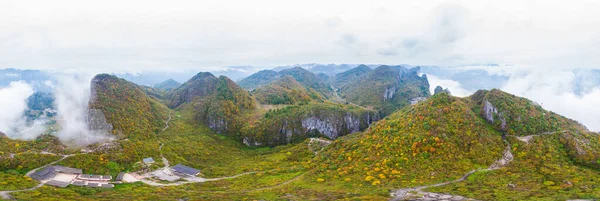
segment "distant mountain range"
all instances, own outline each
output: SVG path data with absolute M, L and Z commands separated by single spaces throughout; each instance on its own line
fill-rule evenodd
M 474 70 L 459 72 L 433 67 L 379 65 L 375 67 L 358 65 L 344 71 L 329 75 L 316 73 L 298 66 L 277 71 L 260 71 L 236 83 L 226 76 L 217 76 L 209 72 L 200 72 L 181 84 L 175 80 L 167 80 L 150 88 L 110 74 L 98 74 L 91 80 L 91 97 L 86 120 L 89 130 L 109 132 L 113 140 L 88 146 L 71 149 L 53 135 L 44 135 L 32 141 L 13 140 L 0 135 L 0 157 L 6 163 L 0 163 L 0 179 L 21 184 L 18 188 L 0 181 L 0 187 L 26 191 L 0 191 L 4 195 L 14 196 L 18 200 L 70 199 L 76 196 L 92 200 L 102 194 L 102 198 L 145 200 L 173 198 L 220 200 L 268 199 L 319 200 L 471 200 L 538 200 L 597 199 L 600 164 L 600 134 L 592 132 L 578 122 L 544 109 L 533 101 L 498 90 L 478 90 L 469 97 L 455 97 L 441 87 L 436 87 L 435 94 L 431 95 L 428 74 L 422 74 L 422 69 L 460 79 L 467 83 L 493 75 Z M 143 178 L 135 184 L 114 184 L 116 188 L 105 191 L 78 191 L 79 187 L 57 188 L 51 187 L 31 188 L 39 183 L 29 181 L 25 173 L 49 163 L 83 169 L 87 172 L 109 175 L 136 174 Z M 171 177 L 170 163 L 202 168 L 202 177 L 217 178 L 204 185 L 192 185 L 201 180 L 194 177 L 176 177 L 186 181 L 161 181 L 151 170 Z M 30 99 L 30 108 L 44 109 L 51 100 L 48 94 L 38 93 Z M 150 157 L 157 159 L 157 164 L 141 164 L 142 159 Z M 167 185 L 186 185 L 181 188 L 155 188 Z M 582 77 L 596 72 L 579 72 Z M 47 154 L 49 150 L 62 155 Z M 589 86 L 579 86 L 584 91 Z

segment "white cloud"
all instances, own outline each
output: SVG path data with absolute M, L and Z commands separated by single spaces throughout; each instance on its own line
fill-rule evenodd
M 100 69 L 113 72 L 165 69 L 169 70 L 194 69 L 199 70 L 213 66 L 251 65 L 258 66 L 273 66 L 297 63 L 409 63 L 425 65 L 462 65 L 474 63 L 503 63 L 556 68 L 597 68 L 599 63 L 600 21 L 597 12 L 600 8 L 599 1 L 523 1 L 517 0 L 491 1 L 466 0 L 449 3 L 442 1 L 411 1 L 405 0 L 345 1 L 339 0 L 325 1 L 309 0 L 296 2 L 269 0 L 245 1 L 192 1 L 188 0 L 162 1 L 119 1 L 85 2 L 74 0 L 39 1 L 23 0 L 6 0 L 0 2 L 0 43 L 0 67 L 30 68 L 62 70 L 66 68 L 79 68 L 96 71 Z M 340 45 L 340 41 L 349 40 L 352 44 Z
M 430 86 L 430 90 L 432 94 L 434 93 L 434 89 L 438 86 L 440 86 L 445 89 L 448 88 L 450 92 L 453 96 L 462 97 L 471 96 L 474 92 L 465 89 L 460 86 L 462 85 L 458 82 L 453 80 L 441 79 L 436 76 L 429 74 L 427 76 Z
M 27 108 L 27 98 L 33 94 L 34 92 L 33 88 L 28 84 L 24 82 L 12 82 L 8 87 L 0 89 L 0 111 L 2 111 L 0 117 L 0 130 L 6 134 L 11 138 L 24 139 L 28 140 L 33 139 L 42 132 L 44 131 L 43 126 L 38 122 L 28 126 L 27 123 L 23 116 L 24 112 Z
M 74 143 L 78 145 L 86 145 L 109 140 L 113 137 L 104 131 L 95 131 L 89 130 L 86 122 L 86 118 L 90 96 L 90 82 L 92 78 L 91 76 L 76 75 L 57 75 L 57 79 L 58 83 L 54 84 L 55 103 L 58 111 L 57 114 L 58 114 L 57 118 L 61 128 L 62 129 L 55 134 L 61 141 L 68 143 Z
M 543 71 L 539 70 L 520 76 L 511 76 L 509 81 L 501 89 L 505 91 L 520 96 L 525 97 L 539 103 L 546 109 L 550 110 L 567 117 L 577 120 L 592 130 L 596 131 L 600 131 L 600 86 L 596 86 L 593 90 L 579 96 L 575 93 L 572 84 L 574 79 L 576 78 L 572 72 L 568 71 L 545 70 Z

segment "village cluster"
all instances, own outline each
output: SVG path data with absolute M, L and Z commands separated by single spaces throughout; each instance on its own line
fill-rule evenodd
M 179 164 L 169 168 L 165 168 L 161 171 L 156 171 L 152 174 L 148 174 L 140 175 L 136 173 L 130 173 L 120 172 L 113 180 L 113 176 L 109 175 L 105 175 L 83 174 L 82 169 L 73 168 L 56 165 L 47 166 L 37 171 L 30 175 L 31 178 L 39 181 L 46 185 L 49 185 L 59 187 L 66 187 L 70 185 L 83 187 L 96 188 L 113 188 L 114 184 L 125 183 L 130 183 L 140 181 L 144 179 L 152 177 L 160 180 L 173 182 L 182 178 L 194 179 L 201 171 L 184 165 Z M 155 161 L 151 158 L 146 158 L 142 160 L 146 166 L 151 166 Z M 163 174 L 156 174 L 156 172 L 160 172 Z

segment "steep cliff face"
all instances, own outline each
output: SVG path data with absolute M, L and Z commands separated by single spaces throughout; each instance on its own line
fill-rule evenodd
M 497 117 L 500 121 L 501 122 L 500 127 L 501 130 L 504 131 L 506 130 L 506 121 L 502 114 L 503 113 L 499 113 L 497 108 L 496 108 L 487 100 L 485 100 L 483 106 L 483 115 L 484 117 L 488 122 L 493 124 L 495 120 L 494 121 L 494 116 L 498 116 Z
M 255 127 L 244 134 L 244 143 L 251 146 L 262 145 L 272 146 L 291 143 L 301 141 L 307 138 L 319 136 L 334 139 L 352 133 L 359 132 L 367 128 L 373 122 L 379 120 L 379 116 L 377 112 L 355 107 L 322 103 L 310 103 L 312 104 L 297 106 L 291 106 L 283 109 L 270 112 L 266 114 L 264 119 Z
M 164 124 L 163 120 L 167 118 L 164 106 L 151 98 L 137 85 L 112 75 L 105 74 L 101 74 L 94 77 L 91 83 L 91 97 L 87 114 L 87 121 L 89 129 L 94 130 L 104 130 L 114 134 L 117 134 L 131 138 L 147 138 L 158 132 Z
M 110 132 L 114 129 L 113 128 L 112 124 L 108 123 L 103 111 L 102 110 L 96 109 L 89 109 L 87 115 L 86 120 L 87 126 L 88 124 L 88 129 L 93 130 L 100 130 Z

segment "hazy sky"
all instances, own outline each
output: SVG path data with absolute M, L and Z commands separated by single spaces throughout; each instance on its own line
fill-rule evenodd
M 118 0 L 92 1 L 70 0 L 37 1 L 23 0 L 1 0 L 0 7 L 0 68 L 71 69 L 102 69 L 110 71 L 134 71 L 160 69 L 197 69 L 207 71 L 230 65 L 274 66 L 301 63 L 376 63 L 430 65 L 461 65 L 477 63 L 513 64 L 538 68 L 600 68 L 600 53 L 600 0 L 563 1 L 537 1 L 515 0 L 487 1 L 374 1 L 341 1 L 306 0 L 300 1 L 263 0 L 245 1 L 178 1 Z

